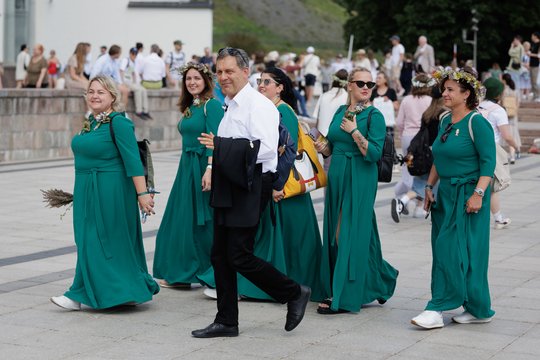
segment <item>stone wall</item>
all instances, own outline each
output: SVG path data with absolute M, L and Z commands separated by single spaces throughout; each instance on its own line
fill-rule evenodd
M 70 145 L 72 136 L 80 131 L 86 110 L 85 102 L 81 91 L 71 90 L 65 90 L 6 89 L 0 91 L 0 163 L 8 163 L 28 161 L 60 159 L 73 157 Z M 135 123 L 137 139 L 145 138 L 150 139 L 152 151 L 180 149 L 181 141 L 177 128 L 180 113 L 176 104 L 178 100 L 178 91 L 166 89 L 158 90 L 148 91 L 149 101 L 149 111 L 154 119 L 143 121 L 134 115 L 133 98 L 129 100 L 128 113 Z

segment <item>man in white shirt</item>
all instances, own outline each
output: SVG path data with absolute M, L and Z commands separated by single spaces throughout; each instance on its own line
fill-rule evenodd
M 112 45 L 109 49 L 108 53 L 103 55 L 98 58 L 92 68 L 90 79 L 94 78 L 98 75 L 103 75 L 111 77 L 115 81 L 122 96 L 122 102 L 127 109 L 129 92 L 130 91 L 129 87 L 124 84 L 120 75 L 119 66 L 119 59 L 121 55 L 121 50 L 120 46 L 116 45 Z
M 174 50 L 168 53 L 165 59 L 167 78 L 167 86 L 173 88 L 180 89 L 181 79 L 182 81 L 179 71 L 175 70 L 183 66 L 186 62 L 185 58 L 185 54 L 182 50 L 183 43 L 179 39 L 173 42 Z
M 137 53 L 137 48 L 130 48 L 129 56 L 123 59 L 120 64 L 120 74 L 123 82 L 134 94 L 134 100 L 136 112 L 134 113 L 143 120 L 152 119 L 148 110 L 148 99 L 147 90 L 140 84 L 140 80 L 135 68 L 135 64 Z
M 302 286 L 280 272 L 271 265 L 253 254 L 254 242 L 258 227 L 258 221 L 271 196 L 273 179 L 276 172 L 280 114 L 272 102 L 249 85 L 249 57 L 243 49 L 225 48 L 219 51 L 216 65 L 218 81 L 226 98 L 226 111 L 218 129 L 218 139 L 247 139 L 251 141 L 260 140 L 260 147 L 258 152 L 251 191 L 245 190 L 245 197 L 236 193 L 232 203 L 229 207 L 214 206 L 214 239 L 211 257 L 216 283 L 218 312 L 213 323 L 206 328 L 193 331 L 192 336 L 199 338 L 238 336 L 238 314 L 237 271 L 280 303 L 287 304 L 288 309 L 285 330 L 291 332 L 302 320 L 311 291 L 308 287 Z M 212 198 L 223 196 L 214 192 L 219 186 L 220 174 L 217 170 L 226 165 L 218 163 L 219 156 L 213 156 L 215 171 L 212 175 Z M 244 210 L 256 214 L 254 225 L 241 218 L 232 218 L 230 214 L 235 213 L 240 215 Z M 214 143 L 212 134 L 203 134 L 201 144 L 212 147 Z M 219 144 L 214 151 L 215 155 L 220 149 Z M 251 203 L 245 203 L 248 198 L 253 199 Z M 253 195 L 253 190 L 261 193 Z
M 166 69 L 164 60 L 158 55 L 159 49 L 158 45 L 154 44 L 151 47 L 151 54 L 138 61 L 137 59 L 137 73 L 140 74 L 142 80 L 141 84 L 144 88 L 149 89 L 161 89 L 163 85 L 163 80 L 166 76 Z
M 416 72 L 423 72 L 428 74 L 432 73 L 435 67 L 434 49 L 427 41 L 427 37 L 423 35 L 418 38 L 418 46 L 415 52 L 414 57 L 416 64 Z
M 320 57 L 314 54 L 315 49 L 311 46 L 309 46 L 306 51 L 308 53 L 304 57 L 302 63 L 302 67 L 304 76 L 305 84 L 305 92 L 306 104 L 312 99 L 313 95 L 314 87 L 318 76 L 320 76 Z
M 404 46 L 400 42 L 400 37 L 396 34 L 389 38 L 392 44 L 391 57 L 391 64 L 392 68 L 391 75 L 390 79 L 391 85 L 396 91 L 399 95 L 403 95 L 404 91 L 400 81 L 401 70 L 403 65 L 405 50 Z

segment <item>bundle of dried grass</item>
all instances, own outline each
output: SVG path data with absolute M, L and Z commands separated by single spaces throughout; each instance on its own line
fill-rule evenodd
M 62 190 L 57 189 L 41 190 L 43 197 L 43 202 L 45 202 L 47 207 L 54 208 L 58 208 L 64 206 L 70 205 L 73 201 L 73 194 L 66 192 Z

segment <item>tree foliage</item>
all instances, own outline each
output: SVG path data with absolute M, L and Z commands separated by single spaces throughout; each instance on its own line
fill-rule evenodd
M 414 53 L 419 35 L 426 35 L 430 44 L 434 46 L 437 58 L 445 65 L 452 60 L 454 42 L 458 48 L 458 61 L 473 58 L 473 48 L 471 44 L 464 43 L 462 37 L 462 29 L 467 29 L 468 39 L 473 40 L 471 9 L 475 9 L 479 20 L 477 38 L 477 57 L 479 70 L 484 70 L 490 67 L 493 62 L 499 62 L 504 69 L 508 62 L 508 50 L 513 37 L 517 34 L 530 41 L 531 32 L 540 31 L 540 1 L 516 0 L 509 2 L 496 2 L 484 0 L 436 0 L 392 0 L 371 1 L 365 0 L 339 0 L 347 9 L 350 16 L 344 26 L 344 35 L 347 42 L 351 33 L 355 36 L 354 41 L 355 48 L 369 48 L 382 51 L 391 47 L 389 37 L 394 34 L 398 34 L 407 52 Z

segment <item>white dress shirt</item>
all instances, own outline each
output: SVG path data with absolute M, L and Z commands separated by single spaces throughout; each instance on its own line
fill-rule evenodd
M 119 64 L 117 60 L 111 58 L 110 54 L 105 54 L 98 58 L 95 63 L 93 67 L 90 75 L 90 79 L 92 79 L 98 75 L 103 75 L 110 76 L 116 83 L 121 84 L 122 80 L 119 73 Z
M 219 125 L 217 135 L 221 137 L 232 138 L 245 138 L 251 140 L 260 140 L 261 144 L 258 154 L 257 163 L 261 163 L 263 172 L 275 172 L 278 160 L 277 152 L 279 137 L 279 127 L 280 115 L 275 105 L 267 98 L 254 89 L 247 83 L 236 95 L 232 100 L 226 97 L 225 102 L 228 107 Z
M 136 60 L 137 71 L 141 76 L 142 80 L 151 81 L 159 81 L 163 79 L 166 75 L 165 68 L 165 63 L 163 59 L 159 57 L 156 53 L 151 53 L 151 54 L 142 59 L 142 61 Z

